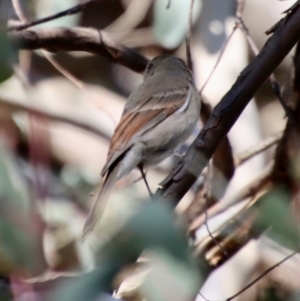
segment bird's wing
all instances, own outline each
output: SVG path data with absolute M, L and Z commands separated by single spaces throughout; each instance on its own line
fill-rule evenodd
M 180 113 L 185 111 L 189 104 L 192 94 L 192 87 L 189 83 L 175 90 L 169 90 L 161 92 L 157 92 L 151 95 L 145 95 L 145 93 L 138 92 L 138 95 L 135 95 L 135 99 L 140 98 L 133 106 L 128 99 L 130 105 L 125 106 L 124 112 L 112 138 L 110 146 L 106 165 L 103 167 L 102 176 L 106 173 L 110 166 L 132 146 L 134 142 L 146 132 L 160 123 L 173 113 L 177 111 Z

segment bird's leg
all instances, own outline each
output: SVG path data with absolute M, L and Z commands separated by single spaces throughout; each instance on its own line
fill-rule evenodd
M 147 188 L 149 195 L 151 199 L 153 198 L 153 194 L 150 189 L 149 185 L 147 181 L 145 173 L 143 169 L 143 165 L 141 164 L 139 165 L 138 166 L 138 167 L 141 173 L 143 179 Z

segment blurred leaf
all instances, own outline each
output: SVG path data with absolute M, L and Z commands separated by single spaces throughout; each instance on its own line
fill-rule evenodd
M 156 0 L 154 6 L 154 22 L 153 27 L 155 40 L 161 45 L 166 48 L 171 49 L 178 47 L 183 40 L 186 34 L 188 28 L 189 20 L 189 16 L 190 4 L 191 0 L 181 0 L 171 1 L 170 7 L 167 9 L 168 0 Z M 201 8 L 201 4 L 200 0 L 195 0 L 193 8 L 193 22 L 196 20 L 200 13 Z
M 186 239 L 178 230 L 174 224 L 174 215 L 171 209 L 164 205 L 157 202 L 152 202 L 142 207 L 138 213 L 134 215 L 124 228 L 103 248 L 98 261 L 98 269 L 88 274 L 77 279 L 71 284 L 57 291 L 51 300 L 75 301 L 83 300 L 87 301 L 94 300 L 101 292 L 110 290 L 112 281 L 121 268 L 137 259 L 143 250 L 155 250 L 160 254 L 164 254 L 164 258 L 168 257 L 168 262 L 166 266 L 161 262 L 157 267 L 159 272 L 159 266 L 163 271 L 170 270 L 172 275 L 175 272 L 184 271 L 181 276 L 186 277 L 189 273 L 190 279 L 198 283 L 198 287 L 207 278 L 209 271 L 204 264 L 201 277 L 199 272 L 200 268 L 191 257 L 189 251 Z M 188 285 L 189 289 L 194 285 Z M 154 287 L 153 290 L 158 289 Z
M 292 218 L 292 214 L 290 206 L 290 196 L 288 192 L 280 188 L 277 188 L 272 190 L 264 195 L 262 200 L 258 203 L 258 207 L 259 215 L 257 220 L 255 226 L 261 229 L 261 227 L 265 228 L 272 227 L 268 233 L 274 239 L 285 246 L 294 248 L 295 247 L 299 247 L 299 239 L 296 228 L 295 224 Z
M 12 155 L 7 150 L 0 146 L 0 273 L 5 273 L 10 272 L 16 268 L 19 272 L 30 265 L 31 255 L 29 233 L 25 231 L 28 227 L 28 207 L 29 205 L 28 192 L 25 185 L 20 176 L 20 173 Z
M 13 272 L 18 272 L 23 271 L 29 267 L 33 258 L 29 258 L 31 253 L 28 234 L 20 228 L 6 221 L 0 217 L 0 274 L 4 275 L 8 275 Z
M 299 290 L 295 292 L 294 292 L 289 299 L 289 301 L 299 301 L 300 299 L 300 290 Z
M 188 266 L 174 259 L 170 254 L 160 251 L 150 255 L 150 271 L 147 275 L 141 289 L 142 294 L 147 301 L 166 300 L 178 301 L 183 300 L 193 300 L 199 289 L 199 275 L 197 271 L 197 267 Z
M 273 283 L 271 286 L 267 287 L 266 291 L 262 293 L 259 297 L 257 301 L 282 301 L 287 299 L 281 297 L 278 292 L 278 287 L 276 288 Z
M 0 200 L 0 206 L 18 206 L 13 209 L 18 208 L 21 214 L 23 214 L 28 210 L 29 204 L 29 197 L 27 187 L 25 183 L 24 184 L 24 179 L 20 176 L 20 172 L 12 154 L 6 149 L 0 145 L 0 195 L 1 199 L 6 199 L 10 200 L 10 204 L 4 203 Z
M 0 83 L 4 81 L 12 75 L 13 71 L 12 64 L 12 60 L 15 53 L 15 52 L 13 48 L 9 42 L 7 38 L 7 35 L 0 29 Z
M 8 279 L 1 276 L 0 277 L 0 301 L 9 301 L 13 300 L 13 297 L 9 281 Z

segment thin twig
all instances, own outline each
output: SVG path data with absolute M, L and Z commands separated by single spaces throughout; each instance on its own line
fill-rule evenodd
M 237 0 L 237 4 L 236 15 L 234 15 L 238 18 L 241 18 L 244 10 L 245 4 L 245 0 Z
M 99 107 L 98 103 L 96 107 L 95 101 L 90 97 L 90 96 L 87 92 L 85 86 L 84 82 L 83 82 L 77 78 L 67 70 L 58 63 L 50 54 L 45 51 L 41 50 L 44 56 L 55 69 L 64 76 L 81 91 L 88 101 L 96 108 L 102 111 L 110 120 L 116 126 L 116 122 L 114 118 L 111 113 L 107 110 L 105 106 L 101 105 Z
M 249 288 L 264 277 L 266 275 L 276 268 L 280 266 L 283 263 L 295 255 L 300 251 L 300 249 L 297 249 L 297 250 L 293 252 L 289 255 L 280 261 L 263 272 L 262 274 L 252 281 L 237 293 L 229 298 L 226 299 L 226 301 L 230 301 L 237 297 L 238 296 Z
M 236 167 L 239 166 L 245 162 L 250 159 L 254 156 L 266 150 L 272 146 L 276 144 L 281 140 L 282 136 L 282 132 L 280 132 L 264 140 L 248 150 L 236 156 L 235 161 L 235 165 Z
M 299 0 L 297 1 L 289 8 L 283 12 L 283 13 L 287 15 L 286 17 L 290 17 L 296 10 L 298 8 L 296 7 L 300 5 L 300 1 Z M 274 33 L 279 26 L 280 25 L 280 21 L 278 22 L 269 29 L 266 31 L 265 32 L 266 35 L 270 35 L 270 34 Z
M 52 57 L 45 50 L 41 49 L 40 50 L 40 51 L 49 63 L 60 73 L 64 76 L 77 87 L 82 91 L 85 97 L 94 105 L 95 105 L 93 101 L 89 96 L 84 87 L 84 83 L 82 82 L 73 75 L 62 66 Z M 22 8 L 19 2 L 19 0 L 12 0 L 12 3 L 16 13 L 22 23 L 26 24 L 27 20 L 27 18 L 22 10 Z M 114 118 L 111 115 L 102 105 L 101 109 L 114 124 L 115 124 Z
M 294 119 L 293 113 L 290 107 L 289 107 L 284 99 L 280 90 L 280 86 L 276 80 L 274 73 L 273 72 L 269 78 L 268 78 L 267 82 L 274 94 L 277 98 L 282 106 L 285 112 L 289 119 Z M 255 56 L 259 53 L 258 47 L 256 45 L 249 33 L 249 31 L 245 24 L 243 20 L 240 15 L 240 17 L 236 17 L 236 22 L 235 20 L 236 25 L 244 34 L 252 52 Z
M 0 107 L 2 105 L 12 110 L 12 112 L 19 111 L 23 111 L 41 116 L 43 116 L 56 121 L 65 123 L 81 128 L 97 135 L 106 139 L 110 139 L 109 135 L 103 130 L 99 127 L 93 124 L 87 119 L 83 120 L 83 118 L 77 119 L 72 115 L 67 115 L 51 112 L 47 110 L 33 106 L 27 103 L 25 104 L 19 102 L 7 100 L 0 97 Z
M 14 30 L 18 31 L 23 30 L 36 25 L 50 21 L 59 18 L 66 16 L 69 16 L 77 13 L 81 11 L 87 7 L 91 3 L 99 1 L 100 0 L 88 0 L 86 1 L 81 3 L 70 8 L 55 14 L 39 19 L 31 21 L 29 21 L 21 25 L 10 26 L 8 29 L 9 31 Z
M 213 167 L 212 160 L 210 160 L 210 161 L 207 168 L 208 169 L 206 182 L 205 202 L 204 215 L 205 213 L 205 219 L 204 224 L 205 222 L 206 229 L 209 235 L 209 236 L 213 241 L 220 249 L 225 254 L 223 255 L 227 256 L 227 252 L 226 251 L 223 247 L 216 239 L 211 232 L 208 225 L 208 217 L 207 213 L 208 207 L 208 198 L 210 197 L 211 193 L 211 183 L 213 175 Z
M 282 95 L 279 84 L 278 83 L 275 78 L 274 74 L 272 74 L 268 80 L 267 81 L 267 82 L 270 86 L 275 96 L 276 96 L 283 108 L 287 117 L 292 120 L 295 120 L 295 118 L 293 114 L 293 110 L 288 106 Z
M 167 9 L 169 9 L 171 4 L 171 0 L 168 0 L 168 2 L 166 8 Z
M 200 94 L 201 94 L 211 78 L 217 67 L 223 55 L 228 44 L 235 32 L 238 27 L 236 23 L 235 26 L 233 28 L 231 33 L 226 40 L 223 45 L 218 58 L 213 68 L 205 82 L 200 90 Z M 237 7 L 235 17 L 236 15 L 236 18 L 240 19 L 244 9 L 245 4 L 245 0 L 238 0 L 237 3 Z
M 224 257 L 223 253 L 208 236 L 203 238 L 196 243 L 194 255 L 196 257 L 201 254 L 205 255 L 205 257 L 209 264 L 215 268 L 219 267 L 240 250 L 251 238 L 256 237 L 265 230 L 265 227 L 262 227 L 253 231 L 253 224 L 257 216 L 257 209 L 253 207 L 253 204 L 249 204 L 249 206 L 243 208 L 228 220 L 224 223 L 214 230 L 214 236 L 221 245 L 225 248 L 228 255 Z M 258 202 L 262 200 L 262 198 L 258 198 Z
M 191 46 L 190 48 L 191 40 L 192 22 L 193 14 L 193 10 L 194 0 L 191 0 L 189 14 L 189 20 L 187 33 L 186 38 L 186 49 L 187 65 L 190 70 L 193 71 L 193 66 L 191 52 Z
M 272 169 L 273 165 L 268 165 L 262 172 L 259 176 L 245 187 L 239 191 L 232 197 L 228 201 L 227 199 L 225 205 L 222 199 L 218 202 L 206 212 L 206 217 L 203 213 L 195 219 L 191 224 L 188 231 L 194 231 L 203 225 L 205 219 L 213 217 L 227 210 L 233 206 L 241 202 L 247 198 L 256 195 L 260 190 L 265 185 L 269 182 L 270 178 L 270 173 Z
M 231 33 L 226 40 L 223 45 L 217 60 L 214 66 L 206 80 L 203 85 L 201 89 L 200 90 L 200 94 L 204 93 L 203 92 L 203 91 L 211 78 L 217 67 L 221 59 L 222 58 L 226 48 L 228 44 L 231 39 L 237 28 L 238 27 L 234 27 Z
M 210 301 L 200 292 L 198 294 L 206 301 Z

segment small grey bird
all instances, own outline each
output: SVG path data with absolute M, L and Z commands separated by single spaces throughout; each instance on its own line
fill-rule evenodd
M 156 165 L 172 154 L 173 150 L 185 141 L 193 132 L 200 114 L 200 100 L 199 93 L 195 87 L 191 73 L 183 60 L 169 55 L 161 55 L 151 60 L 148 64 L 144 73 L 144 82 L 132 92 L 125 105 L 121 119 L 116 128 L 110 144 L 107 160 L 101 174 L 105 179 L 102 187 L 85 223 L 83 231 L 83 240 L 87 237 L 101 217 L 108 199 L 117 180 L 127 175 L 136 167 L 140 168 L 143 176 L 143 168 Z

